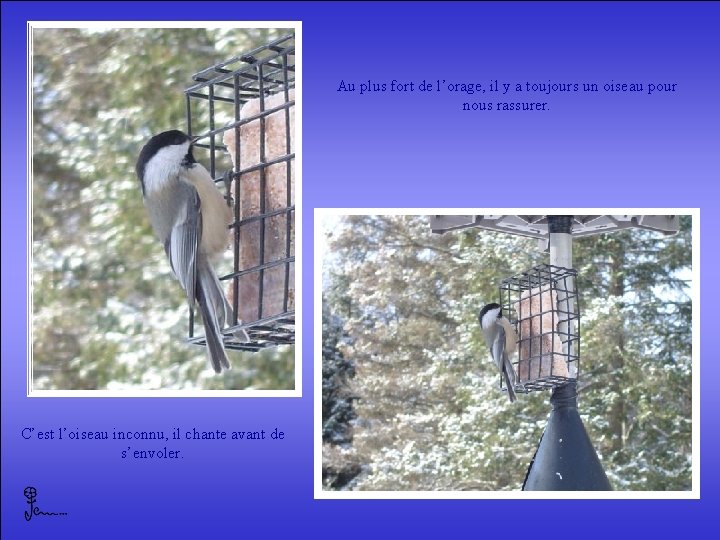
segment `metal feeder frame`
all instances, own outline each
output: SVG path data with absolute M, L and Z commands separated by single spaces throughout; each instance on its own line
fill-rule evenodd
M 503 314 L 514 327 L 519 337 L 516 353 L 511 361 L 518 377 L 515 391 L 525 393 L 555 388 L 577 379 L 579 373 L 580 353 L 580 324 L 579 297 L 576 285 L 577 272 L 573 269 L 547 264 L 543 264 L 526 271 L 502 280 L 500 287 L 500 302 Z M 564 362 L 564 370 L 559 370 L 555 365 L 557 358 Z M 548 299 L 551 303 L 554 295 L 556 305 L 548 305 Z M 551 330 L 542 328 L 547 321 Z M 501 388 L 506 390 L 502 375 Z M 549 341 L 550 349 L 543 350 Z M 539 333 L 531 331 L 535 325 Z M 556 349 L 557 344 L 561 344 L 561 350 Z M 536 307 L 532 308 L 534 299 Z M 554 340 L 559 337 L 559 343 Z
M 295 344 L 295 322 L 294 301 L 291 310 L 289 304 L 291 268 L 294 276 L 294 223 L 295 213 L 291 169 L 295 154 L 291 151 L 290 110 L 295 104 L 288 92 L 295 87 L 295 35 L 289 34 L 262 46 L 194 74 L 192 78 L 196 83 L 185 90 L 188 135 L 200 138 L 193 146 L 209 150 L 209 172 L 218 185 L 224 188 L 228 202 L 233 208 L 234 218 L 230 228 L 233 232 L 233 271 L 219 278 L 222 284 L 231 283 L 234 292 L 232 301 L 233 315 L 230 327 L 223 329 L 225 348 L 254 352 L 271 346 Z M 279 266 L 285 266 L 283 311 L 267 316 L 263 311 L 265 271 Z M 286 163 L 286 207 L 266 211 L 266 170 L 269 166 Z M 286 151 L 284 155 L 268 160 L 265 155 L 265 124 L 267 116 L 284 110 Z M 238 321 L 239 287 L 240 276 L 258 275 L 259 285 L 257 317 L 253 320 Z M 265 244 L 266 219 L 284 215 L 286 225 L 284 257 L 266 261 Z M 260 162 L 244 168 L 240 158 L 240 126 L 259 120 Z M 240 215 L 240 206 L 243 175 L 259 171 L 260 179 L 260 212 L 246 217 Z M 259 223 L 259 264 L 245 268 L 240 266 L 240 228 Z M 228 130 L 236 130 L 235 156 L 236 161 L 232 170 L 235 191 L 230 194 L 230 184 L 226 182 L 225 171 L 217 172 L 217 164 L 223 160 L 227 161 L 227 147 L 216 139 Z M 192 104 L 201 101 L 207 119 L 207 129 L 193 134 L 193 120 L 199 121 L 192 113 Z M 216 124 L 216 108 L 231 106 L 235 121 L 219 127 Z M 241 120 L 240 112 L 243 105 L 253 99 L 259 99 L 260 113 Z M 194 323 L 192 312 L 189 317 L 188 342 L 199 345 L 206 345 L 205 336 L 194 337 Z M 265 99 L 276 94 L 284 95 L 283 104 L 269 109 L 265 109 Z M 245 329 L 252 341 L 242 343 L 233 334 L 241 328 Z

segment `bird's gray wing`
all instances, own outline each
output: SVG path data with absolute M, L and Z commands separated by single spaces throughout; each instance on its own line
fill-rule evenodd
M 514 390 L 514 386 L 516 381 L 515 374 L 511 363 L 506 353 L 506 332 L 501 324 L 497 324 L 497 332 L 491 348 L 491 353 L 498 369 L 504 378 L 509 400 L 513 403 L 516 399 L 516 395 Z
M 174 222 L 165 241 L 165 249 L 173 271 L 180 284 L 186 292 L 188 304 L 192 312 L 194 306 L 197 269 L 197 256 L 202 230 L 202 218 L 200 212 L 200 198 L 194 187 L 180 181 L 177 189 L 180 203 L 178 204 Z
M 491 354 L 496 364 L 498 371 L 502 372 L 505 357 L 506 357 L 505 351 L 506 343 L 506 335 L 504 330 L 501 325 L 497 324 L 496 326 L 497 330 L 494 341 L 491 345 Z

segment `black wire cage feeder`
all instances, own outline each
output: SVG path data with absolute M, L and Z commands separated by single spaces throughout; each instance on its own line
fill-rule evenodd
M 580 356 L 579 301 L 575 270 L 548 264 L 544 264 L 502 280 L 500 290 L 502 312 L 514 327 L 517 334 L 517 353 L 511 361 L 517 377 L 517 382 L 514 388 L 516 392 L 528 392 L 555 388 L 577 378 L 579 373 Z M 501 377 L 501 387 L 505 383 Z
M 206 151 L 209 170 L 233 211 L 233 221 L 230 226 L 232 239 L 232 260 L 221 261 L 218 273 L 233 310 L 233 319 L 223 331 L 225 348 L 255 352 L 276 345 L 294 344 L 295 338 L 295 35 L 290 33 L 248 52 L 202 70 L 192 76 L 194 84 L 185 90 L 188 135 L 199 138 L 193 147 Z M 195 321 L 191 312 L 189 319 L 189 342 L 206 346 L 205 336 L 194 336 Z M 251 339 L 246 342 L 237 339 L 243 328 Z

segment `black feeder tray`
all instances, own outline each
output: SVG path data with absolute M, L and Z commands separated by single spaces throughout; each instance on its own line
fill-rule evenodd
M 577 384 L 573 381 L 553 390 L 551 401 L 552 409 L 546 426 L 535 454 L 530 464 L 522 487 L 522 491 L 611 491 L 612 487 L 582 422 L 577 407 Z
M 218 276 L 234 312 L 230 326 L 223 330 L 225 347 L 229 349 L 257 351 L 271 346 L 293 344 L 295 340 L 295 171 L 294 131 L 295 95 L 295 35 L 289 34 L 251 51 L 205 69 L 193 75 L 194 84 L 186 89 L 187 133 L 199 139 L 194 145 L 197 160 L 209 166 L 209 172 L 223 191 L 234 216 L 231 226 L 232 256 L 218 265 Z M 205 336 L 194 336 L 194 319 L 190 315 L 188 342 L 206 346 Z M 239 341 L 235 334 L 242 327 L 250 337 L 250 342 Z
M 579 311 L 579 300 L 576 282 L 577 274 L 575 270 L 547 264 L 543 264 L 503 280 L 500 286 L 500 302 L 503 314 L 515 328 L 518 337 L 517 350 L 511 360 L 517 377 L 516 392 L 528 392 L 555 388 L 578 378 L 580 358 Z M 501 376 L 501 387 L 505 383 Z

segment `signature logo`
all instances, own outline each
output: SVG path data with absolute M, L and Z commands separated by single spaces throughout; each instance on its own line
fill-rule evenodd
M 24 514 L 26 521 L 30 521 L 33 516 L 63 516 L 68 514 L 65 512 L 47 512 L 41 511 L 39 507 L 36 506 L 37 498 L 37 488 L 29 486 L 24 489 L 24 495 L 30 508 L 29 511 L 25 511 Z

